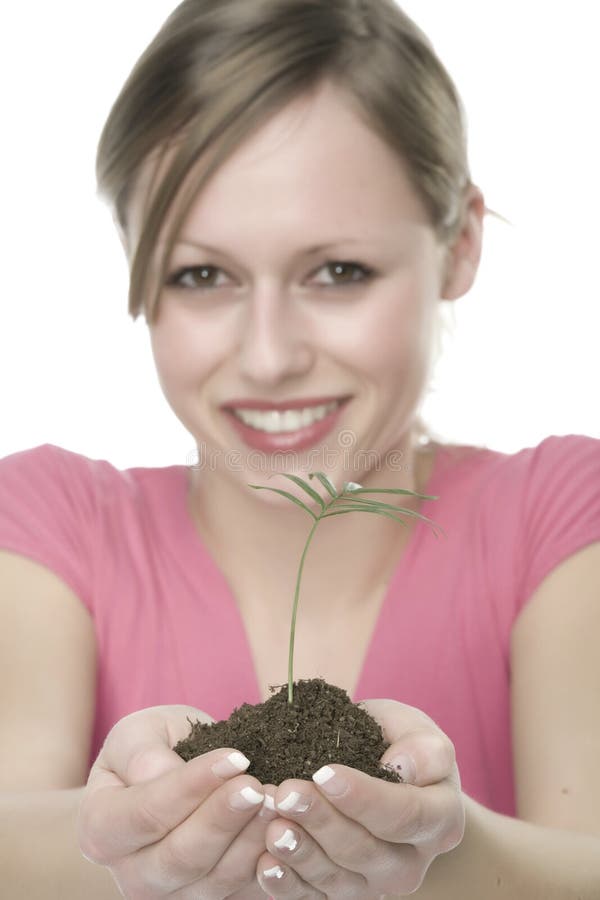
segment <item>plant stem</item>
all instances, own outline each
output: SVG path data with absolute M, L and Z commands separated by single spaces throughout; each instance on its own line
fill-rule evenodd
M 294 648 L 295 628 L 301 578 L 303 570 L 306 554 L 321 517 L 319 516 L 315 521 L 311 529 L 304 547 L 300 561 L 296 583 L 291 623 L 289 649 L 288 664 L 288 705 L 293 704 L 293 660 Z
M 365 494 L 374 493 L 407 494 L 424 499 L 438 499 L 403 489 L 383 488 L 365 489 L 359 484 L 352 482 L 345 483 L 341 491 L 337 491 L 334 485 L 323 472 L 309 473 L 309 478 L 317 477 L 332 499 L 327 503 L 309 484 L 299 477 L 286 473 L 280 473 L 301 487 L 322 509 L 318 516 L 303 502 L 288 492 L 262 485 L 249 485 L 256 490 L 270 490 L 289 499 L 311 516 L 314 521 L 301 555 L 296 582 L 291 622 L 288 661 L 288 705 L 293 705 L 293 662 L 295 630 L 301 580 L 306 554 L 320 519 L 357 511 L 382 515 L 404 524 L 400 517 L 402 513 L 417 517 L 428 522 L 427 518 L 413 511 L 380 501 L 355 497 L 356 493 Z M 333 506 L 339 500 L 342 506 Z

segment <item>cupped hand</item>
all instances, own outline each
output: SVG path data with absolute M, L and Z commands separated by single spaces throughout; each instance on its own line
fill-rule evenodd
M 452 743 L 429 717 L 419 710 L 392 700 L 369 700 L 361 703 L 382 727 L 385 739 L 391 744 L 380 761 L 387 766 L 397 761 L 405 783 L 394 783 L 369 776 L 355 769 L 333 762 L 319 771 L 323 773 L 322 783 L 294 779 L 285 781 L 275 791 L 275 804 L 280 816 L 268 824 L 266 830 L 266 852 L 259 858 L 256 872 L 258 881 L 272 898 L 374 900 L 386 894 L 405 895 L 418 890 L 434 857 L 456 848 L 464 835 L 465 815 L 459 775 Z
M 277 814 L 266 807 L 263 796 L 274 794 L 274 786 L 262 786 L 258 780 L 244 773 L 244 758 L 233 748 L 221 748 L 185 762 L 170 748 L 189 734 L 189 718 L 212 722 L 206 714 L 189 706 L 164 706 L 141 710 L 120 720 L 113 728 L 91 770 L 79 810 L 78 835 L 81 851 L 88 860 L 107 867 L 127 900 L 154 900 L 168 896 L 177 900 L 221 900 L 225 898 L 264 900 L 265 896 L 256 879 L 257 859 L 265 851 L 266 825 Z

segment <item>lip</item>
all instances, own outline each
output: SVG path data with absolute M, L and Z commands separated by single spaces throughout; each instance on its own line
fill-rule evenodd
M 323 441 L 336 425 L 346 405 L 344 400 L 330 413 L 322 419 L 307 426 L 304 426 L 293 432 L 284 432 L 274 433 L 264 432 L 246 425 L 228 408 L 223 408 L 235 430 L 246 446 L 264 453 L 274 453 L 280 451 L 298 451 L 310 448 Z M 293 407 L 278 404 L 274 408 L 272 404 L 266 409 L 289 409 Z M 307 399 L 302 399 L 295 408 L 307 404 Z M 327 402 L 331 402 L 339 398 L 332 398 Z M 254 405 L 246 408 L 257 409 Z M 236 408 L 242 408 L 236 404 Z
M 338 396 L 332 395 L 321 397 L 307 397 L 284 401 L 277 403 L 270 401 L 249 398 L 229 401 L 219 407 L 225 411 L 232 411 L 236 409 L 264 411 L 278 411 L 293 410 L 325 405 L 334 402 L 339 402 L 341 406 L 350 399 L 350 395 Z

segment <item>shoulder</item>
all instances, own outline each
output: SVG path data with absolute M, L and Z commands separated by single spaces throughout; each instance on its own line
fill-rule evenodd
M 600 472 L 600 439 L 581 434 L 550 435 L 536 445 L 522 450 L 514 455 L 515 465 L 520 466 L 528 478 L 540 481 L 551 475 L 552 484 L 565 485 L 570 480 L 580 480 L 582 467 L 586 472 L 591 471 Z
M 567 534 L 575 538 L 600 525 L 600 440 L 589 436 L 572 434 L 561 436 L 550 436 L 536 446 L 523 451 L 517 456 L 523 491 L 523 523 L 531 540 L 537 544 L 543 542 L 562 541 Z
M 87 605 L 91 606 L 90 586 L 94 580 L 94 576 L 114 541 L 120 541 L 127 528 L 140 531 L 148 520 L 146 499 L 158 483 L 166 485 L 153 507 L 156 517 L 160 516 L 161 502 L 172 482 L 160 475 L 170 469 L 120 469 L 107 460 L 93 458 L 53 444 L 45 444 L 12 453 L 0 459 L 0 548 L 28 557 L 52 570 L 63 578 Z
M 58 445 L 47 443 L 38 446 L 18 451 L 0 458 L 0 491 L 9 489 L 17 483 L 26 490 L 62 491 L 68 496 L 81 495 L 88 491 L 104 493 L 120 490 L 133 493 L 147 485 L 167 480 L 172 472 L 184 468 L 180 466 L 158 468 L 146 467 L 120 468 L 104 458 L 93 458 Z
M 488 494 L 488 500 L 504 508 L 508 498 L 524 507 L 533 508 L 537 502 L 554 495 L 559 499 L 572 493 L 589 479 L 595 482 L 584 493 L 592 499 L 600 490 L 600 439 L 581 434 L 549 435 L 534 445 L 512 451 L 500 451 L 481 445 L 439 445 L 437 471 L 449 480 L 471 483 L 478 496 Z
M 90 605 L 90 567 L 98 537 L 97 521 L 98 491 L 93 462 L 82 455 L 51 444 L 45 444 L 13 453 L 0 459 L 0 548 L 25 556 L 52 570 L 63 579 L 86 605 Z
M 493 507 L 489 509 L 489 516 L 497 516 L 504 526 L 504 539 L 510 547 L 516 582 L 516 610 L 521 610 L 550 573 L 574 554 L 600 539 L 600 440 L 587 435 L 570 434 L 549 436 L 534 446 L 520 450 L 503 461 L 498 471 Z
M 48 443 L 16 452 L 0 459 L 0 506 L 5 509 L 16 503 L 22 508 L 34 504 L 38 516 L 43 515 L 45 509 L 56 514 L 69 510 L 78 521 L 90 516 L 97 504 L 98 497 L 110 490 L 119 478 L 119 471 L 106 460 L 96 460 L 62 447 Z
M 180 517 L 183 506 L 186 481 L 185 466 L 120 468 L 106 459 L 93 458 L 57 445 L 45 444 L 20 451 L 0 459 L 0 546 L 8 547 L 26 533 L 34 540 L 36 535 L 62 537 L 69 546 L 81 546 L 83 541 L 95 548 L 101 538 L 113 537 L 129 525 L 141 528 L 153 521 Z
M 513 618 L 551 570 L 572 554 L 600 538 L 600 440 L 586 435 L 549 435 L 534 445 L 510 452 L 494 450 L 484 446 L 441 447 L 434 492 L 447 500 L 440 509 L 443 527 L 450 533 L 460 532 L 463 547 L 474 565 L 477 560 L 487 577 L 490 590 L 498 592 L 498 604 Z
M 50 443 L 37 446 L 17 451 L 0 458 L 0 477 L 13 476 L 17 477 L 23 473 L 40 480 L 52 475 L 56 476 L 62 473 L 76 474 L 89 472 L 90 474 L 105 467 L 114 468 L 104 460 L 93 460 L 84 455 Z

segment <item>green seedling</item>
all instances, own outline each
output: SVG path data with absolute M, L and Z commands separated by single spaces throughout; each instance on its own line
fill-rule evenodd
M 302 552 L 297 574 L 291 621 L 288 662 L 288 704 L 293 704 L 293 663 L 295 630 L 301 579 L 307 552 L 319 523 L 324 519 L 353 512 L 369 513 L 387 517 L 407 527 L 402 517 L 413 517 L 421 519 L 433 526 L 436 539 L 435 528 L 438 527 L 431 520 L 417 512 L 388 503 L 365 497 L 365 495 L 382 494 L 408 495 L 425 500 L 435 500 L 439 497 L 419 494 L 405 489 L 385 488 L 364 488 L 359 484 L 352 482 L 344 483 L 342 490 L 338 492 L 333 483 L 323 472 L 309 473 L 309 479 L 317 478 L 323 486 L 330 498 L 326 501 L 306 480 L 294 475 L 280 473 L 300 487 L 317 505 L 319 512 L 315 512 L 304 502 L 287 491 L 262 485 L 248 485 L 255 490 L 269 490 L 286 498 L 305 511 L 312 519 L 313 523 Z

